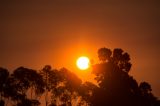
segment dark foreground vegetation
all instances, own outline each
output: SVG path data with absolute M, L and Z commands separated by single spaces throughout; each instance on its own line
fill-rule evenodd
M 102 48 L 98 50 L 98 55 L 100 62 L 99 64 L 92 64 L 92 72 L 95 76 L 95 79 L 98 85 L 92 84 L 94 83 L 88 82 L 83 83 L 76 75 L 64 68 L 59 70 L 50 68 L 52 66 L 47 65 L 41 70 L 37 70 L 20 67 L 15 70 L 11 73 L 6 68 L 0 68 L 0 106 L 37 106 L 41 105 L 48 106 L 160 106 L 160 102 L 152 93 L 151 85 L 146 82 L 137 83 L 137 81 L 129 74 L 131 67 L 130 58 L 129 54 L 125 52 L 121 49 L 115 49 L 112 51 L 107 48 Z

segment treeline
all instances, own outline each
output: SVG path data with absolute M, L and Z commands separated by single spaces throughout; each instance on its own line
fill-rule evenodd
M 95 76 L 96 85 L 91 82 L 87 82 L 83 83 L 75 74 L 65 68 L 59 69 L 60 70 L 54 69 L 49 65 L 44 66 L 44 68 L 40 70 L 37 70 L 21 67 L 18 68 L 12 72 L 4 68 L 0 68 L 0 106 L 38 106 L 42 105 L 49 106 L 160 106 L 160 102 L 152 93 L 151 85 L 146 82 L 137 83 L 137 82 L 129 73 L 132 65 L 130 62 L 130 58 L 129 54 L 125 52 L 121 49 L 115 49 L 112 51 L 107 48 L 100 48 L 98 51 L 98 55 L 100 62 L 92 65 L 92 72 Z

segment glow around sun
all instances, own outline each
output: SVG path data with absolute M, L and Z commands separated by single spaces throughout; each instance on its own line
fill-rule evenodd
M 89 68 L 89 64 L 90 62 L 88 57 L 82 56 L 77 59 L 77 63 L 76 63 L 78 68 L 82 70 L 85 70 Z

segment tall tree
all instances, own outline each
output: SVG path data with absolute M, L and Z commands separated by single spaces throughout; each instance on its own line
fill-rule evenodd
M 98 85 L 98 87 L 97 88 L 93 90 L 93 94 L 91 97 L 91 106 L 98 106 L 96 105 L 104 106 L 108 106 L 106 105 L 113 106 L 119 106 L 117 105 L 124 106 L 157 106 L 154 104 L 157 104 L 157 101 L 151 92 L 151 88 L 149 84 L 147 83 L 141 83 L 139 87 L 138 84 L 134 78 L 128 74 L 131 68 L 130 58 L 129 54 L 125 52 L 121 49 L 114 49 L 113 52 L 109 49 L 107 48 L 100 48 L 98 52 L 98 56 L 100 61 L 104 61 L 102 63 L 93 65 L 93 74 L 95 74 L 95 80 L 97 81 Z M 148 102 L 147 103 L 143 101 L 150 101 Z M 148 98 L 150 99 L 146 99 L 146 97 Z M 145 96 L 143 95 L 146 94 Z
M 17 105 L 20 104 L 25 104 L 27 100 L 28 103 L 29 101 L 29 100 L 31 101 L 29 102 L 34 104 L 34 102 L 30 102 L 33 101 L 37 101 L 38 103 L 37 97 L 42 95 L 44 91 L 44 83 L 41 75 L 36 72 L 36 70 L 34 70 L 22 67 L 20 67 L 16 69 L 11 76 L 12 78 L 12 85 L 16 91 L 17 94 L 14 97 L 14 99 L 18 101 Z M 30 97 L 28 93 L 30 92 Z M 34 99 L 33 96 L 33 92 L 34 94 Z
M 7 96 L 8 98 L 8 95 L 6 95 L 6 89 L 8 85 L 7 81 L 9 77 L 9 73 L 8 70 L 0 67 L 0 106 L 4 106 L 5 104 L 5 100 Z
M 53 68 L 49 65 L 48 65 L 44 66 L 45 67 L 41 70 L 40 71 L 41 76 L 42 75 L 44 83 L 45 83 L 45 105 L 48 106 L 49 104 L 50 99 L 48 95 L 48 94 L 52 92 L 52 90 L 54 90 L 59 83 L 60 79 L 59 75 L 58 74 L 58 70 L 54 69 L 51 69 Z
M 59 76 L 61 80 L 60 81 L 58 85 L 55 90 L 51 93 L 55 96 L 52 97 L 56 98 L 55 97 L 59 99 L 60 104 L 66 106 L 70 106 L 72 105 L 72 101 L 77 100 L 79 96 L 79 93 L 78 92 L 82 83 L 82 82 L 76 75 L 65 68 L 61 68 L 63 69 L 60 69 L 58 73 L 59 73 L 60 76 Z

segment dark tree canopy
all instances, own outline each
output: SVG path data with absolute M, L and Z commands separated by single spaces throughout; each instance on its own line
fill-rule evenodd
M 143 82 L 140 84 L 138 84 L 136 80 L 130 75 L 127 73 L 130 71 L 131 67 L 130 58 L 129 54 L 125 52 L 121 49 L 114 49 L 113 52 L 109 49 L 107 48 L 102 48 L 98 50 L 98 56 L 101 61 L 103 56 L 103 60 L 107 59 L 109 61 L 103 61 L 103 63 L 93 65 L 93 74 L 95 74 L 95 79 L 97 82 L 99 86 L 96 90 L 93 90 L 93 95 L 91 96 L 91 100 L 90 102 L 92 106 L 99 106 L 97 105 L 104 106 L 150 106 L 159 106 L 158 101 L 153 95 L 151 92 L 151 87 L 148 83 L 144 82 Z M 101 57 L 100 55 L 101 53 Z
M 80 79 L 72 72 L 65 68 L 62 68 L 58 70 L 53 68 L 49 65 L 44 66 L 41 70 L 37 70 L 21 67 L 14 70 L 13 73 L 4 68 L 0 68 L 0 106 L 38 106 L 42 105 L 49 106 L 91 106 L 160 106 L 160 101 L 152 94 L 152 90 L 151 86 L 148 82 L 144 82 L 138 83 L 129 73 L 132 65 L 130 61 L 131 60 L 129 54 L 121 49 L 117 48 L 112 51 L 108 48 L 103 47 L 98 50 L 98 57 L 101 62 L 98 64 L 92 64 L 92 73 L 95 77 L 96 84 L 92 82 L 84 82 Z
M 111 54 L 111 50 L 107 48 L 100 48 L 98 51 L 98 56 L 100 61 L 105 62 L 105 61 L 110 59 Z

